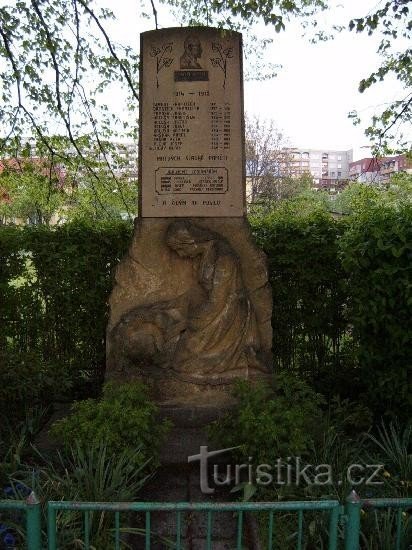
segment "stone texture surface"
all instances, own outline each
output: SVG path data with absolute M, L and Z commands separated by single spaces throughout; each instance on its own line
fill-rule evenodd
M 140 144 L 141 173 L 139 179 L 142 183 L 140 198 L 140 211 L 143 217 L 242 216 L 245 210 L 243 124 L 243 93 L 241 37 L 239 33 L 210 28 L 173 28 L 146 32 L 141 35 Z
M 196 218 L 186 221 L 189 225 L 219 236 L 219 249 L 227 252 L 212 254 L 212 258 L 219 258 L 208 263 L 203 260 L 205 254 L 189 257 L 184 244 L 184 253 L 180 249 L 180 243 L 168 246 L 166 235 L 174 221 L 170 219 L 141 218 L 136 220 L 134 236 L 129 252 L 117 268 L 114 287 L 110 299 L 110 318 L 107 334 L 107 378 L 123 379 L 143 378 L 150 384 L 152 376 L 155 381 L 152 385 L 155 398 L 161 402 L 189 406 L 191 398 L 196 407 L 214 404 L 220 406 L 227 402 L 228 388 L 234 378 L 263 377 L 264 371 L 270 365 L 272 333 L 270 322 L 271 314 L 271 291 L 268 281 L 265 255 L 254 244 L 249 225 L 244 218 Z M 185 324 L 190 316 L 201 314 L 205 318 L 204 311 L 210 309 L 210 298 L 207 288 L 208 281 L 219 290 L 227 273 L 217 271 L 220 257 L 223 263 L 229 258 L 230 277 L 242 279 L 235 284 L 229 279 L 232 290 L 217 297 L 223 301 L 217 310 L 226 324 L 219 328 L 220 319 L 212 317 L 216 308 L 213 302 L 211 318 L 220 331 L 216 349 L 227 339 L 231 338 L 225 352 L 232 359 L 219 362 L 220 355 L 209 354 L 206 346 L 204 366 L 196 373 L 197 363 L 186 358 L 181 372 L 177 367 L 179 355 L 167 349 L 173 350 L 175 336 L 168 336 L 167 344 L 163 344 L 163 336 L 174 331 L 181 352 L 182 335 L 187 336 Z M 227 311 L 233 311 L 234 320 L 239 326 L 239 342 L 249 339 L 258 359 L 257 367 L 245 366 L 246 354 L 240 355 L 239 364 L 233 362 L 231 351 L 237 346 L 236 331 L 226 335 L 230 328 L 227 322 Z M 241 332 L 246 325 L 240 317 L 245 309 L 237 306 L 240 291 L 250 305 L 247 310 L 254 320 L 253 338 Z M 199 282 L 199 261 L 206 273 L 204 287 Z M 198 306 L 186 305 L 186 297 L 194 295 Z M 207 270 L 211 267 L 216 272 L 207 280 Z M 197 360 L 200 364 L 204 357 L 198 352 Z M 231 366 L 233 374 L 224 377 Z M 199 337 L 199 346 L 203 345 L 201 338 L 205 331 Z M 196 345 L 198 333 L 192 337 Z M 205 370 L 213 373 L 206 377 Z M 219 369 L 215 376 L 213 369 Z M 192 371 L 197 378 L 191 378 Z

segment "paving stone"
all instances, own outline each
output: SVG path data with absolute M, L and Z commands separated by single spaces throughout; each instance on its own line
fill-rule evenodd
M 173 465 L 161 468 L 156 476 L 150 480 L 141 496 L 143 500 L 150 502 L 228 502 L 234 499 L 228 487 L 218 487 L 213 495 L 203 494 L 200 488 L 198 464 L 179 467 Z M 198 511 L 182 512 L 181 532 L 182 538 L 182 550 L 202 550 L 206 548 L 207 525 L 207 512 Z M 213 514 L 212 535 L 212 550 L 236 550 L 237 517 L 233 512 L 217 512 Z M 167 540 L 173 544 L 176 540 L 176 512 L 153 512 L 151 516 L 152 550 L 166 550 L 171 547 L 167 544 Z M 132 547 L 137 550 L 142 550 L 144 546 L 144 538 L 136 536 L 128 539 Z M 135 525 L 144 529 L 144 518 L 142 514 Z M 247 540 L 247 528 L 244 524 L 244 540 Z M 244 548 L 250 548 L 245 541 Z
M 213 540 L 234 540 L 236 535 L 236 519 L 232 512 L 220 512 L 213 514 L 212 533 Z M 207 513 L 195 512 L 192 517 L 192 521 L 191 532 L 194 538 L 206 538 L 207 534 Z
M 163 467 L 158 470 L 154 477 L 149 480 L 142 491 L 139 496 L 139 500 L 150 502 L 178 502 L 187 501 L 189 497 L 188 490 L 188 473 L 187 468 L 181 468 L 175 467 L 171 468 Z
M 222 541 L 213 541 L 212 546 L 212 550 L 236 550 L 236 545 L 234 542 Z M 190 550 L 206 550 L 206 539 L 193 539 L 191 542 L 191 546 Z

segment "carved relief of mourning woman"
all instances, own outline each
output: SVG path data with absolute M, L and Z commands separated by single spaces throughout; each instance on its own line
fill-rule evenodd
M 194 275 L 192 288 L 170 300 L 157 302 L 132 309 L 123 316 L 111 332 L 112 351 L 117 358 L 116 369 L 156 380 L 163 396 L 181 396 L 186 392 L 181 383 L 187 382 L 189 394 L 195 386 L 216 386 L 230 384 L 236 378 L 250 379 L 267 373 L 267 369 L 258 357 L 261 347 L 255 313 L 242 278 L 240 260 L 226 239 L 213 231 L 199 227 L 187 220 L 171 222 L 166 231 L 165 244 L 172 253 L 192 262 Z
M 217 383 L 227 378 L 238 377 L 248 378 L 255 371 L 265 370 L 256 358 L 256 352 L 260 346 L 259 337 L 255 315 L 242 279 L 240 261 L 228 242 L 219 235 L 209 230 L 201 228 L 187 221 L 183 220 L 174 222 L 167 229 L 166 244 L 181 257 L 193 259 L 197 275 L 198 293 L 196 303 L 188 305 L 186 326 L 176 347 L 171 367 L 181 379 L 196 383 Z

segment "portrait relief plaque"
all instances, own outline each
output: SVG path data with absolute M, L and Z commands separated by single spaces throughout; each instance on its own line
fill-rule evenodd
M 139 180 L 140 184 L 139 211 L 141 217 L 240 217 L 244 215 L 245 191 L 242 64 L 241 34 L 217 29 L 195 28 L 175 28 L 146 32 L 141 35 L 140 113 L 140 142 Z

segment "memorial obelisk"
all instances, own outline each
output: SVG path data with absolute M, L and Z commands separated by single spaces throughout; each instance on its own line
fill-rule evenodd
M 113 379 L 142 379 L 148 384 L 156 401 L 167 406 L 183 407 L 225 402 L 236 379 L 256 380 L 266 378 L 270 368 L 272 332 L 271 327 L 271 293 L 264 254 L 255 245 L 245 214 L 244 126 L 241 34 L 209 28 L 172 28 L 142 33 L 141 39 L 139 178 L 139 212 L 130 250 L 117 268 L 114 288 L 110 298 L 110 319 L 108 329 L 107 377 Z

